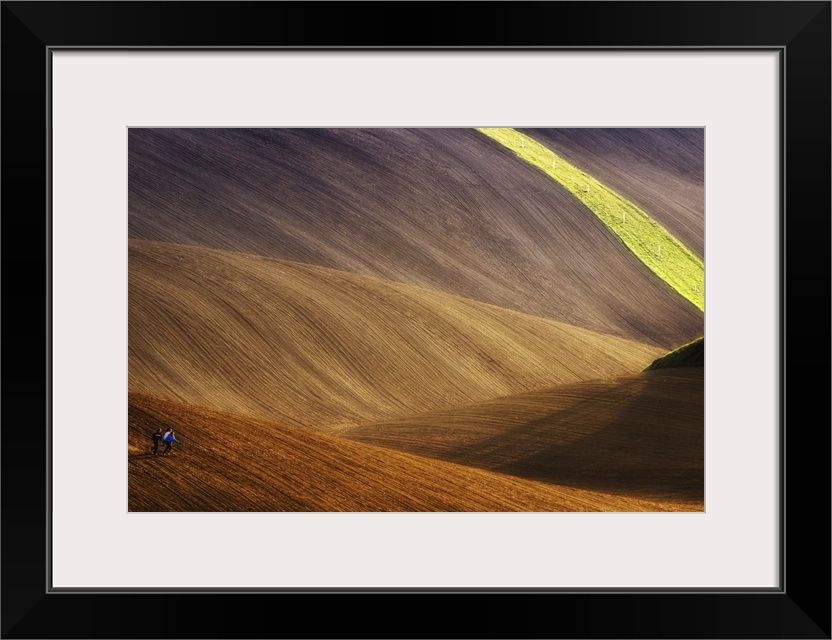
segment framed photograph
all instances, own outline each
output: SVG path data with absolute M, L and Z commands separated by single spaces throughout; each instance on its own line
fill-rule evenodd
M 284 513 L 328 512 L 342 523 L 346 513 L 703 513 L 704 504 L 704 128 L 613 128 L 167 127 L 145 126 L 128 129 L 128 508 L 131 513 Z M 595 177 L 572 163 L 592 166 Z
M 3 2 L 5 344 L 2 635 L 8 638 L 189 637 L 830 638 L 829 416 L 826 398 L 829 344 L 830 132 L 830 2 L 261 3 Z M 389 20 L 414 26 L 399 32 L 380 28 Z

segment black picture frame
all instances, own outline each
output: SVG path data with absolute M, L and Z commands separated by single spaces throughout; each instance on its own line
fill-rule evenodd
M 344 638 L 348 637 L 653 638 L 830 638 L 830 420 L 828 396 L 830 344 L 830 2 L 587 2 L 442 3 L 162 2 L 2 2 L 2 248 L 4 320 L 2 464 L 2 629 L 2 638 Z M 781 347 L 781 585 L 774 590 L 460 591 L 378 590 L 286 592 L 124 593 L 54 593 L 48 584 L 51 287 L 50 283 L 49 90 L 50 51 L 65 47 L 106 49 L 111 48 L 403 48 L 494 49 L 559 48 L 740 50 L 761 48 L 779 51 L 783 83 L 781 95 Z M 509 21 L 523 22 L 524 30 L 505 30 Z

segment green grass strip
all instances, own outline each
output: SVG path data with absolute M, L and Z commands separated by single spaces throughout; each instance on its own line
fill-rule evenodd
M 521 158 L 558 182 L 590 209 L 646 266 L 681 295 L 704 312 L 704 263 L 643 211 L 605 186 L 589 175 L 565 161 L 543 145 L 511 128 L 478 128 L 477 130 L 508 148 Z

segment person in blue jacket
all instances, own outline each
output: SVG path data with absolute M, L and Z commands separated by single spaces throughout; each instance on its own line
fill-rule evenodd
M 179 441 L 175 438 L 174 431 L 171 429 L 164 434 L 163 441 L 165 443 L 166 447 L 162 455 L 168 455 L 172 448 L 173 443 L 179 443 Z

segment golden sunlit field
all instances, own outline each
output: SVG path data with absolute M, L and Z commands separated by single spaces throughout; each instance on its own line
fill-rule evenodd
M 130 511 L 702 511 L 704 507 L 704 364 L 688 360 L 647 371 L 653 362 L 704 335 L 704 313 L 663 281 L 567 189 L 474 129 L 131 129 L 129 135 L 129 305 L 128 507 Z M 528 130 L 526 134 L 639 205 L 699 256 L 703 255 L 704 203 L 696 194 L 703 180 L 702 130 L 645 129 L 628 136 L 617 130 Z M 172 428 L 178 441 L 167 456 L 151 454 L 152 434 Z

